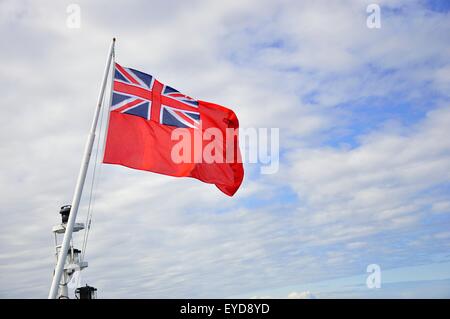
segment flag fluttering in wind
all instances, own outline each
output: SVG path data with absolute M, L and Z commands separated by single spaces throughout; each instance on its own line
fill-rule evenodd
M 150 75 L 130 68 L 123 67 L 116 63 L 114 71 L 114 80 L 104 158 L 103 163 L 124 165 L 131 168 L 179 177 L 192 177 L 207 183 L 215 184 L 221 191 L 230 196 L 235 194 L 242 182 L 244 173 L 238 141 L 239 122 L 234 112 L 227 108 L 216 104 L 194 99 L 159 81 Z

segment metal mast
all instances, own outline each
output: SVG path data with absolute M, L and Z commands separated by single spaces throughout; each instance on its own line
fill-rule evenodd
M 88 263 L 84 261 L 80 260 L 81 251 L 73 247 L 71 244 L 68 250 L 66 261 L 64 265 L 63 275 L 60 281 L 57 299 L 69 299 L 68 290 L 68 284 L 74 275 L 76 271 L 80 271 L 87 267 L 88 267 Z M 60 212 L 62 219 L 61 223 L 53 227 L 52 232 L 54 233 L 55 243 L 55 255 L 57 259 L 61 252 L 61 245 L 58 244 L 58 235 L 64 234 L 67 227 L 67 223 L 71 209 L 70 205 L 62 206 Z M 73 232 L 77 232 L 83 230 L 86 226 L 82 223 L 75 223 L 73 230 Z
M 96 108 L 93 120 L 86 144 L 84 153 L 71 205 L 71 212 L 68 219 L 64 234 L 64 236 L 58 255 L 58 260 L 56 266 L 50 291 L 48 297 L 50 299 L 55 299 L 58 292 L 58 287 L 62 282 L 62 277 L 69 249 L 73 231 L 83 188 L 85 181 L 91 155 L 95 138 L 95 134 L 107 81 L 107 77 L 109 72 L 114 53 L 115 37 L 111 43 L 104 72 L 103 79 L 101 86 Z

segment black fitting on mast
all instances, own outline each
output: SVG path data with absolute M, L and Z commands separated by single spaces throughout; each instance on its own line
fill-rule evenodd
M 77 299 L 96 299 L 97 295 L 96 297 L 97 288 L 89 286 L 88 287 L 87 283 L 85 287 L 80 287 L 76 289 L 75 294 Z
M 71 207 L 71 205 L 65 205 L 63 206 L 62 206 L 59 213 L 61 214 L 62 222 L 64 224 L 66 224 L 68 221 L 70 213 Z

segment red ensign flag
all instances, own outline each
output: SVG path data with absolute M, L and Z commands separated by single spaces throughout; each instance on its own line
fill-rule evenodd
M 216 104 L 192 99 L 169 86 L 163 84 L 150 75 L 130 68 L 123 67 L 115 63 L 113 90 L 104 158 L 103 163 L 124 165 L 131 168 L 179 177 L 192 177 L 207 183 L 215 184 L 221 191 L 230 196 L 235 194 L 242 182 L 244 173 L 238 141 L 238 119 L 232 110 Z

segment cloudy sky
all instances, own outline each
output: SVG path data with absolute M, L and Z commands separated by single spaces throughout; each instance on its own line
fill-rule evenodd
M 99 298 L 271 297 L 275 298 L 398 297 L 450 297 L 450 31 L 450 5 L 448 1 L 402 0 L 376 1 L 381 9 L 381 28 L 367 28 L 367 6 L 375 1 L 277 1 L 272 0 L 222 1 L 79 1 L 80 28 L 70 28 L 70 1 L 26 1 L 0 0 L 0 33 L 3 47 L 0 51 L 0 152 L 0 298 L 46 298 L 55 261 L 51 227 L 59 221 L 59 206 L 70 203 L 103 72 L 108 47 L 113 36 L 117 37 L 116 62 L 150 73 L 191 96 L 228 106 L 237 112 L 242 128 L 280 128 L 280 168 L 275 174 L 261 174 L 261 164 L 245 164 L 246 176 L 239 192 L 231 199 L 210 185 L 191 179 L 173 178 L 112 165 L 98 165 L 92 226 L 85 256 L 90 265 L 82 274 L 82 280 L 98 288 Z M 374 263 L 381 267 L 382 285 L 379 289 L 366 288 L 367 266 Z M 78 220 L 85 221 L 92 174 L 90 170 Z M 75 244 L 80 247 L 83 235 L 76 236 Z

